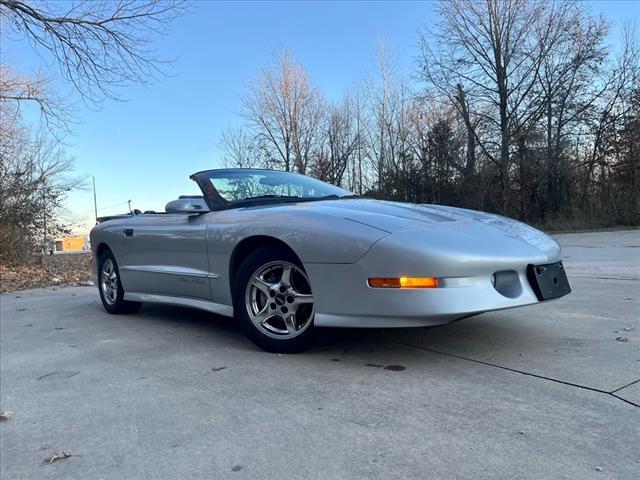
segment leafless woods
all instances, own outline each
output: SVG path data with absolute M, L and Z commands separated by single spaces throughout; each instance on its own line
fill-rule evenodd
M 423 30 L 419 37 L 420 53 L 410 82 L 397 75 L 388 51 L 379 47 L 377 63 L 366 79 L 335 102 L 323 97 L 301 64 L 285 52 L 264 68 L 243 94 L 244 124 L 225 131 L 219 141 L 229 166 L 268 166 L 298 171 L 376 197 L 413 202 L 435 202 L 493 211 L 551 227 L 639 224 L 640 220 L 640 162 L 639 158 L 640 68 L 638 32 L 629 26 L 623 28 L 621 44 L 615 48 L 606 41 L 610 26 L 604 18 L 590 14 L 585 3 L 568 1 L 535 2 L 528 0 L 450 0 L 437 4 L 439 23 Z

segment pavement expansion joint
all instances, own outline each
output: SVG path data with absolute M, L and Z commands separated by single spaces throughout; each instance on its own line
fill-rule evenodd
M 512 368 L 454 354 L 448 353 L 409 343 L 399 341 L 388 338 L 384 338 L 389 342 L 429 352 L 440 355 L 447 356 L 463 360 L 512 372 L 573 387 L 608 395 L 640 409 L 640 404 L 636 403 L 615 395 L 616 392 L 633 384 L 640 381 L 640 379 L 634 381 L 620 388 L 613 391 L 607 391 L 583 385 L 573 383 L 565 381 Z
M 587 279 L 604 280 L 629 281 L 636 281 L 640 280 L 640 278 L 636 277 L 628 278 L 630 277 L 600 277 L 584 275 L 576 275 L 570 274 L 568 279 L 575 278 Z
M 628 387 L 640 382 L 640 379 L 637 379 L 614 390 L 610 392 L 609 393 L 613 394 Z

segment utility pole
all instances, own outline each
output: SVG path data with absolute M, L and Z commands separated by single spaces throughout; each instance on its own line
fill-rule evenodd
M 42 194 L 43 216 L 43 252 L 46 256 L 48 246 L 47 245 L 47 225 L 46 202 L 46 186 L 42 188 Z
M 130 215 L 132 213 L 131 204 L 132 200 L 128 200 L 127 203 L 128 201 L 128 209 Z
M 96 189 L 95 182 L 95 177 L 96 176 L 92 177 L 93 183 L 93 190 L 94 204 L 94 208 L 95 220 L 96 224 L 98 223 L 97 218 L 98 218 L 97 211 Z

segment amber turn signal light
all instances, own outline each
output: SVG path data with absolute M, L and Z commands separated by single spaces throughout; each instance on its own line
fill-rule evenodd
M 369 278 L 368 281 L 369 286 L 375 288 L 438 288 L 438 279 L 433 277 L 398 277 L 396 278 Z

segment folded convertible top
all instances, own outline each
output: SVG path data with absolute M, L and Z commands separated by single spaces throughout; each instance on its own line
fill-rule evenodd
M 118 215 L 114 215 L 99 217 L 96 219 L 98 223 L 102 223 L 109 220 L 117 219 L 128 218 L 132 216 L 132 214 L 116 214 Z

